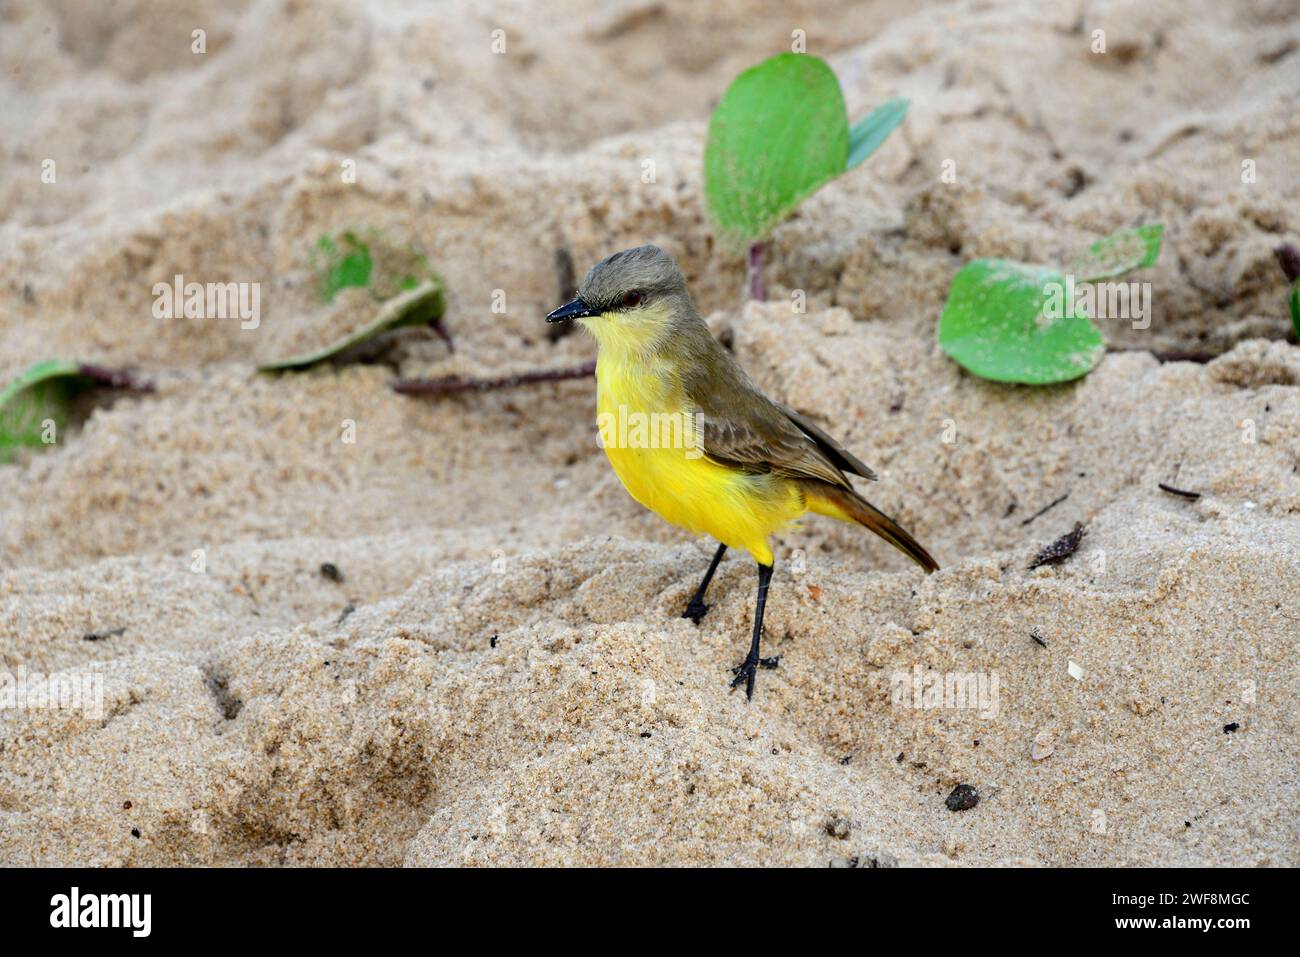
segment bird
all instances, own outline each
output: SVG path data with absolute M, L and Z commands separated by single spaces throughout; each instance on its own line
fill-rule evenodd
M 744 684 L 747 700 L 752 700 L 758 668 L 776 668 L 779 659 L 760 656 L 763 620 L 775 559 L 769 538 L 809 512 L 860 525 L 890 542 L 930 574 L 940 566 L 909 532 L 860 496 L 847 476 L 876 480 L 874 472 L 806 416 L 764 395 L 730 352 L 715 339 L 693 303 L 683 273 L 671 255 L 656 245 L 643 245 L 609 255 L 589 269 L 574 298 L 546 315 L 547 322 L 577 322 L 597 341 L 596 402 L 601 441 L 612 468 L 631 497 L 672 524 L 719 542 L 700 584 L 681 615 L 698 625 L 708 610 L 706 591 L 728 548 L 747 551 L 759 568 L 751 643 L 745 659 L 732 670 L 731 690 Z

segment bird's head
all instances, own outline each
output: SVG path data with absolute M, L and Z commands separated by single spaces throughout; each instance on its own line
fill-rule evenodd
M 642 351 L 658 342 L 678 324 L 698 319 L 687 292 L 684 277 L 671 255 L 655 245 L 644 245 L 613 254 L 597 263 L 587 274 L 579 288 L 577 297 L 549 314 L 547 322 L 576 320 L 595 336 L 602 349 L 606 347 Z

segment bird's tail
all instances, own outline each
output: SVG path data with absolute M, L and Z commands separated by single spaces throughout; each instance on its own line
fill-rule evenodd
M 892 544 L 916 562 L 928 573 L 938 570 L 939 566 L 926 550 L 904 529 L 892 519 L 877 509 L 855 492 L 822 482 L 801 482 L 807 506 L 811 511 L 841 520 L 859 524 L 869 529 Z

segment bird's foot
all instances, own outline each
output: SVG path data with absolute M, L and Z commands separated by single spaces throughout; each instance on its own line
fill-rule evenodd
M 734 689 L 743 682 L 746 690 L 747 699 L 752 699 L 754 688 L 758 660 L 756 656 L 748 656 L 742 664 L 731 670 L 735 676 L 730 684 L 730 689 Z
M 693 598 L 681 616 L 683 618 L 691 620 L 694 624 L 699 625 L 701 621 L 711 607 L 697 598 Z
M 733 690 L 743 682 L 745 685 L 747 698 L 752 699 L 755 684 L 757 668 L 761 667 L 770 670 L 779 667 L 780 656 L 761 658 L 750 655 L 740 665 L 731 670 L 735 676 L 729 685 Z

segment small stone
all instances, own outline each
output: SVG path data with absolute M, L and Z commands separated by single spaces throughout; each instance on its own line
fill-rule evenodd
M 1049 732 L 1044 730 L 1035 737 L 1031 745 L 1030 755 L 1033 761 L 1038 761 L 1042 760 L 1054 753 L 1054 736 Z
M 972 809 L 979 803 L 979 793 L 973 786 L 966 784 L 958 784 L 944 802 L 950 811 L 957 812 Z
M 1040 550 L 1028 568 L 1030 570 L 1046 565 L 1055 565 L 1063 562 L 1077 551 L 1086 529 L 1082 524 L 1076 522 L 1072 530 Z
M 1084 671 L 1081 666 L 1071 660 L 1072 661 L 1068 661 L 1067 671 L 1070 676 L 1076 680 L 1082 680 L 1084 675 Z
M 829 821 L 826 826 L 826 833 L 837 839 L 842 840 L 847 839 L 851 831 L 851 824 L 848 819 L 840 816 L 836 816 Z

